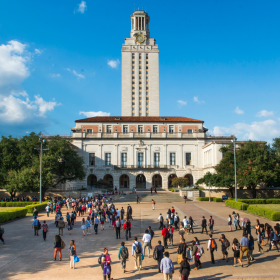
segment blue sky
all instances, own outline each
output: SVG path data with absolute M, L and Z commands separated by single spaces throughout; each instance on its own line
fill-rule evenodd
M 275 137 L 280 136 L 279 90 L 280 82 L 279 13 L 280 1 L 107 1 L 76 1 L 72 0 L 56 1 L 9 0 L 0 2 L 0 135 L 21 136 L 32 131 L 53 134 L 69 135 L 71 127 L 75 126 L 74 121 L 90 115 L 99 114 L 121 115 L 121 46 L 130 33 L 130 16 L 135 9 L 144 9 L 150 14 L 150 33 L 159 46 L 160 88 L 160 114 L 167 116 L 183 116 L 204 120 L 211 133 L 217 135 L 228 135 L 235 134 L 239 140 L 265 140 L 270 142 Z

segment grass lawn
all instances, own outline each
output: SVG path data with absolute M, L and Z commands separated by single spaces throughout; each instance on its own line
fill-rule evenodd
M 280 204 L 253 204 L 254 206 L 258 206 L 266 208 L 277 211 L 280 211 Z
M 14 209 L 16 207 L 0 207 L 0 212 L 1 212 Z

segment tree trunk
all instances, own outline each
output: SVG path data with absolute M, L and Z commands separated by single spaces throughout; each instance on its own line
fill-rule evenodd
M 234 197 L 233 192 L 233 188 L 230 186 L 229 188 L 231 195 L 232 199 Z
M 210 191 L 210 184 L 209 187 L 209 202 L 211 202 Z
M 256 186 L 251 186 L 251 190 L 253 198 L 254 200 L 256 197 Z
M 16 192 L 15 191 L 10 191 L 12 192 L 9 192 L 12 199 L 13 202 L 16 194 Z

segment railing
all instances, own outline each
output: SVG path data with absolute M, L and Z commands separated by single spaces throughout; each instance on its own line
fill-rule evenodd
M 125 165 L 127 166 L 121 165 L 114 165 L 114 169 L 166 169 L 169 167 L 166 165 L 140 165 L 142 166 L 138 165 Z

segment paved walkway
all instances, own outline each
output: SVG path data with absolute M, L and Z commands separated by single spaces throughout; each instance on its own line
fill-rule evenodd
M 50 230 L 44 243 L 41 233 L 39 237 L 35 236 L 31 228 L 32 217 L 27 217 L 4 225 L 6 245 L 0 245 L 0 271 L 1 279 L 63 279 L 78 278 L 89 279 L 103 279 L 101 269 L 97 262 L 103 248 L 107 247 L 112 258 L 112 278 L 117 279 L 163 279 L 163 275 L 157 273 L 157 263 L 151 258 L 145 257 L 143 264 L 144 269 L 140 271 L 134 270 L 134 262 L 131 255 L 127 265 L 127 273 L 123 274 L 117 255 L 121 240 L 125 242 L 124 232 L 121 232 L 121 239 L 117 240 L 114 231 L 106 225 L 104 231 L 94 234 L 83 236 L 80 227 L 81 218 L 80 217 L 70 237 L 65 229 L 63 239 L 68 249 L 70 240 L 74 239 L 77 245 L 77 251 L 80 261 L 77 265 L 75 270 L 70 270 L 67 249 L 63 249 L 63 258 L 61 262 L 53 260 L 53 249 L 54 237 L 59 231 L 54 225 L 54 214 L 47 218 L 45 213 L 38 216 L 42 220 L 46 219 L 49 224 Z M 255 252 L 255 262 L 247 268 L 233 267 L 233 252 L 229 250 L 230 261 L 226 263 L 222 258 L 219 241 L 218 244 L 218 251 L 214 253 L 217 260 L 215 266 L 210 263 L 210 253 L 206 251 L 201 260 L 203 267 L 197 271 L 191 270 L 190 279 L 224 279 L 228 277 L 241 278 L 257 275 L 279 275 L 279 265 L 280 253 L 273 251 L 261 255 Z M 213 213 L 216 227 L 214 236 L 217 240 L 223 231 L 232 244 L 233 237 L 241 238 L 241 231 L 235 232 L 228 232 L 228 227 L 225 220 L 227 216 L 232 210 L 218 203 L 198 202 L 181 203 L 177 202 L 173 205 L 181 211 L 180 216 L 182 221 L 183 214 L 192 215 L 200 225 L 200 217 L 205 214 L 208 219 L 209 213 Z M 158 229 L 158 223 L 157 219 L 160 212 L 165 214 L 172 204 L 157 202 L 156 208 L 153 212 L 151 203 L 145 202 L 138 204 L 131 202 L 134 218 L 132 222 L 132 237 L 142 238 L 145 229 L 150 225 L 155 231 L 155 236 L 152 245 L 156 245 L 157 240 L 162 240 L 161 233 Z M 194 236 L 198 237 L 205 250 L 208 236 L 200 233 L 200 227 L 196 226 L 194 234 L 186 235 L 186 241 L 190 242 Z M 176 246 L 168 248 L 174 264 L 177 258 Z M 174 244 L 179 244 L 179 234 L 175 231 Z M 118 208 L 124 207 L 126 209 L 127 203 L 115 203 Z M 178 279 L 178 271 L 179 265 L 175 264 L 176 271 L 173 279 Z M 132 238 L 126 243 L 131 253 Z

